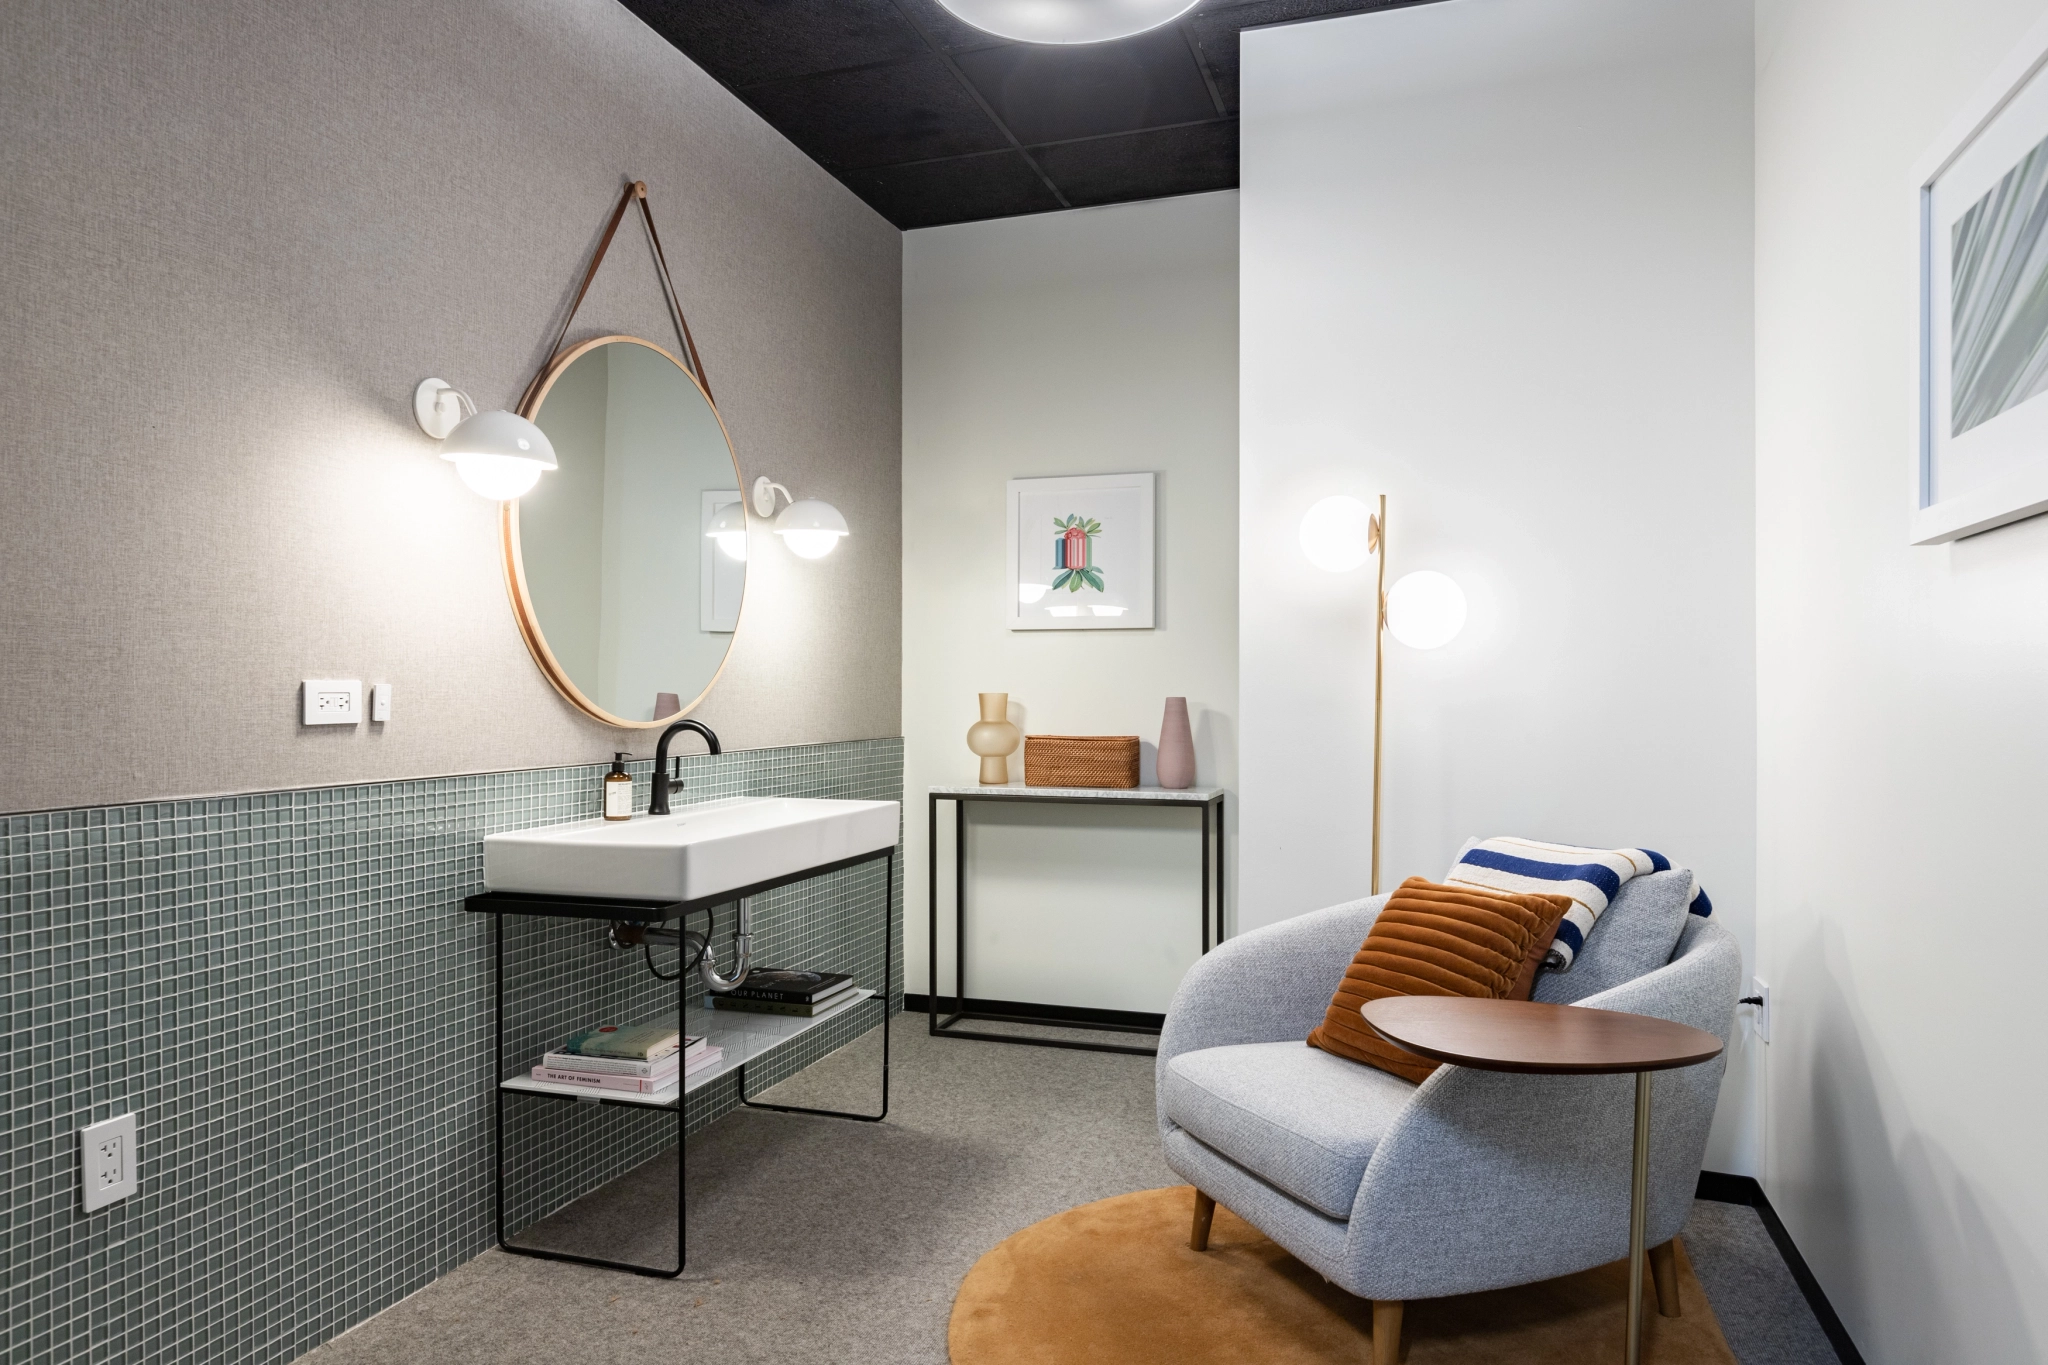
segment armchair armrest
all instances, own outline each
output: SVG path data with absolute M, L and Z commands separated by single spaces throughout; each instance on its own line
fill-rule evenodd
M 1169 1005 L 1158 1048 L 1158 1075 L 1180 1053 L 1218 1046 L 1303 1039 L 1322 1020 L 1340 981 L 1387 897 L 1381 896 L 1334 906 L 1242 934 L 1219 945 L 1190 968 Z

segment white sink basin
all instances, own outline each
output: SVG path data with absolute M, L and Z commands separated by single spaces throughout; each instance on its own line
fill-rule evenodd
M 484 879 L 489 890 L 501 892 L 695 901 L 895 845 L 900 812 L 898 802 L 784 798 L 735 798 L 684 807 L 667 816 L 637 816 L 629 821 L 594 820 L 490 835 L 484 840 Z

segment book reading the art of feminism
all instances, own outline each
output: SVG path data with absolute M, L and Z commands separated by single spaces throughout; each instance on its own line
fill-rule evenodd
M 561 1085 L 642 1094 L 659 1094 L 677 1086 L 679 1079 L 717 1063 L 723 1056 L 722 1048 L 708 1046 L 706 1038 L 680 1034 L 659 1024 L 631 1027 L 605 1026 L 582 1030 L 550 1052 L 531 1070 L 534 1079 Z

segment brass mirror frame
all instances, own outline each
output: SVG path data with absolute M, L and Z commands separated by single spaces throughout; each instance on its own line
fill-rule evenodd
M 529 593 L 523 569 L 517 500 L 507 500 L 500 505 L 501 554 L 507 589 L 519 631 L 538 667 L 563 697 L 591 718 L 620 729 L 651 730 L 662 728 L 689 714 L 707 698 L 729 664 L 744 613 L 748 590 L 744 585 L 732 639 L 718 668 L 700 692 L 672 715 L 645 722 L 629 720 L 608 712 L 579 689 L 548 647 Z M 627 335 L 610 335 L 590 339 L 558 354 L 545 369 L 518 414 L 533 422 L 554 382 L 574 362 L 593 349 L 613 343 L 630 343 L 648 348 L 667 358 L 698 391 L 718 423 L 732 464 L 750 539 L 755 516 L 746 505 L 744 480 L 730 435 L 716 406 L 700 380 L 676 355 L 645 339 Z

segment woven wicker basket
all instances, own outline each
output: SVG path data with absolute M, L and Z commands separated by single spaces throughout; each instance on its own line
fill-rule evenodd
M 1026 786 L 1130 789 L 1139 786 L 1140 739 L 1136 736 L 1090 736 L 1026 735 L 1024 744 Z

